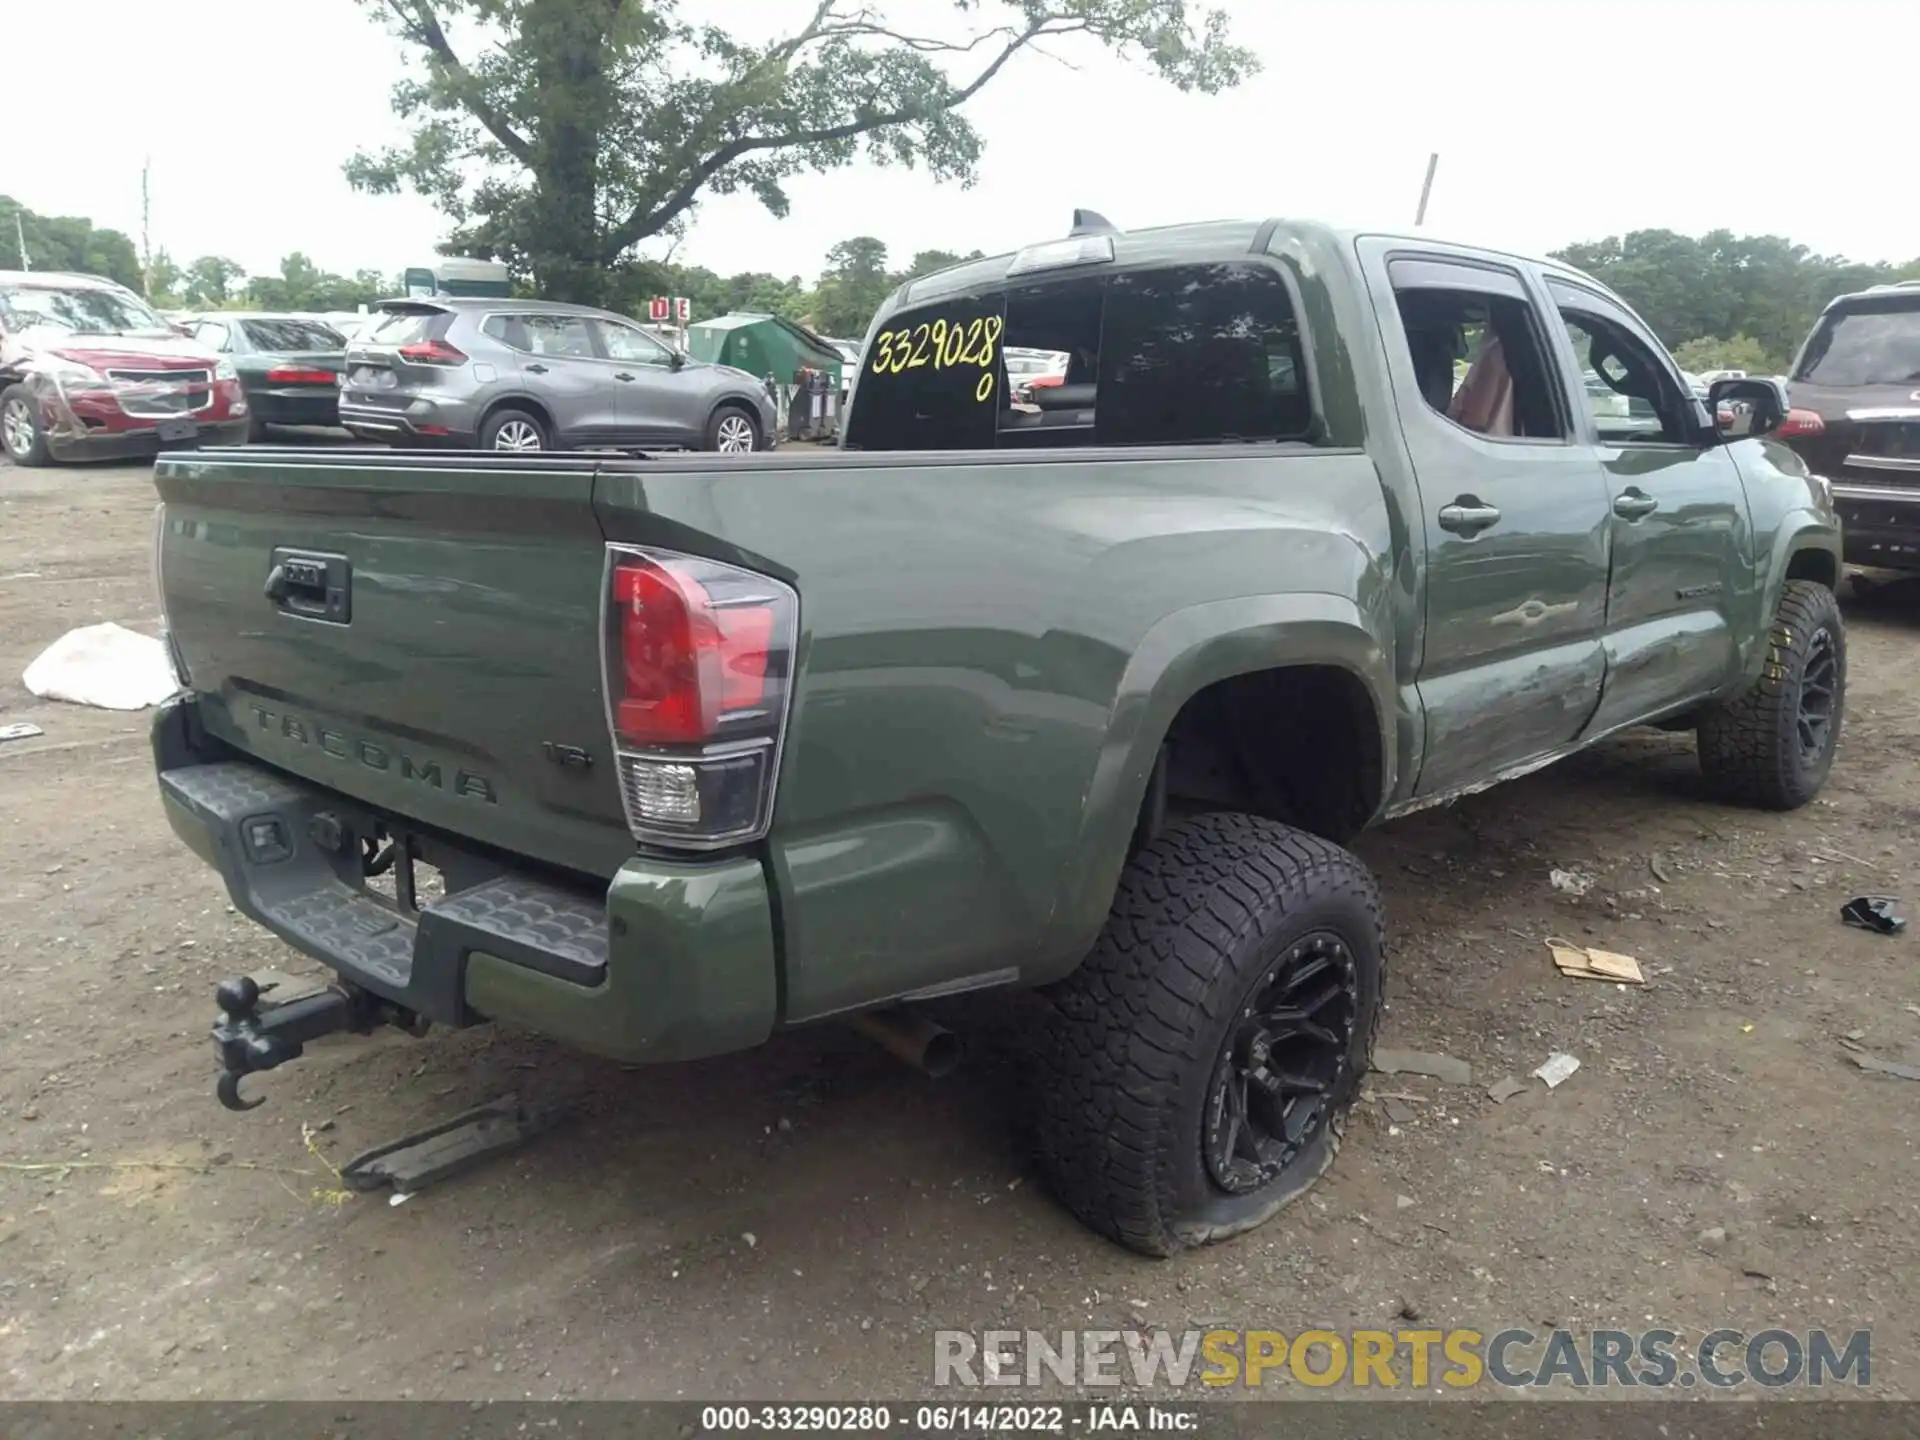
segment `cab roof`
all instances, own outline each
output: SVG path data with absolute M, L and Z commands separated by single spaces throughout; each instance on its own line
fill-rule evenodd
M 1403 233 L 1375 228 L 1349 229 L 1317 221 L 1283 217 L 1232 219 L 1134 229 L 1076 227 L 1065 239 L 1036 241 L 1035 245 L 1064 242 L 1082 235 L 1107 237 L 1113 248 L 1111 267 L 1188 263 L 1249 253 L 1265 235 L 1278 228 L 1317 237 L 1347 249 L 1361 237 L 1396 240 L 1431 249 L 1497 259 L 1594 282 L 1593 277 L 1563 262 L 1512 253 L 1491 247 L 1450 240 L 1430 232 Z M 970 261 L 910 281 L 894 298 L 899 305 L 915 304 L 1005 281 L 1018 257 L 1030 248 Z M 1070 275 L 1072 266 L 1050 272 L 1034 271 L 1036 281 L 1043 274 Z

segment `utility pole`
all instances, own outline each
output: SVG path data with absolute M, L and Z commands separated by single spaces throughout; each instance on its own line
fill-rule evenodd
M 1438 152 L 1431 152 L 1427 167 L 1414 223 L 1416 228 L 1423 226 L 1439 157 Z
M 151 303 L 151 286 L 152 256 L 150 241 L 150 196 L 149 187 L 150 155 L 143 162 L 141 181 L 141 227 L 143 295 Z
M 16 207 L 15 218 L 16 238 L 20 256 L 22 270 L 31 272 L 31 264 L 26 245 L 21 211 Z

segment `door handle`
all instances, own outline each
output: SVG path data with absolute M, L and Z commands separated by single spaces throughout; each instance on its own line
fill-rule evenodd
M 1659 501 L 1636 488 L 1630 488 L 1614 498 L 1612 509 L 1615 515 L 1629 521 L 1638 521 L 1658 509 Z
M 616 372 L 614 378 L 619 381 L 630 382 L 635 380 L 636 376 L 631 373 L 625 372 Z
M 1482 531 L 1498 523 L 1502 513 L 1495 507 L 1481 503 L 1477 498 L 1469 495 L 1460 497 L 1453 503 L 1442 508 L 1438 514 L 1438 521 L 1442 529 L 1471 539 Z
M 524 367 L 526 371 L 533 374 L 542 375 L 548 373 L 548 367 L 537 363 L 529 364 Z

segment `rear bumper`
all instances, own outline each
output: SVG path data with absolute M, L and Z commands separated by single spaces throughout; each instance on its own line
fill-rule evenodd
M 470 405 L 445 403 L 421 396 L 399 405 L 371 404 L 342 395 L 336 399 L 337 422 L 359 438 L 395 442 L 415 441 L 473 449 L 477 441 L 477 427 Z
M 1835 509 L 1841 518 L 1845 561 L 1854 565 L 1920 571 L 1920 488 L 1884 487 L 1838 482 L 1833 485 Z
M 237 909 L 342 978 L 437 1023 L 460 1026 L 491 1019 L 509 1022 L 591 1052 L 634 1063 L 684 1060 L 751 1047 L 769 1036 L 778 1011 L 772 913 L 763 870 L 755 859 L 690 864 L 635 858 L 602 890 L 518 867 L 509 859 L 465 847 L 456 837 L 413 834 L 421 855 L 446 875 L 448 894 L 411 910 L 367 888 L 360 878 L 360 839 L 395 822 L 351 800 L 229 753 L 220 757 L 200 733 L 194 700 L 182 696 L 162 707 L 154 721 L 153 741 L 164 810 L 176 836 L 220 874 Z
M 47 449 L 59 461 L 85 461 L 150 457 L 167 447 L 159 440 L 157 430 L 151 427 L 142 429 L 47 432 Z M 233 446 L 246 444 L 248 424 L 243 420 L 236 423 L 200 424 L 194 436 L 175 443 L 176 448 L 196 448 L 210 446 Z
M 320 391 L 309 388 L 301 390 L 268 388 L 249 390 L 248 397 L 254 416 L 259 423 L 268 425 L 333 427 L 339 425 L 339 402 L 337 390 Z

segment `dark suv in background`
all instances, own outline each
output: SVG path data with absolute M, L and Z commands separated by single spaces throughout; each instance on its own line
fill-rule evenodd
M 1832 484 L 1836 507 L 1843 521 L 1846 562 L 1867 566 L 1920 571 L 1920 281 L 1907 281 L 1838 297 L 1827 306 L 1798 355 L 1789 377 L 1792 411 L 1775 434 Z
M 739 453 L 771 447 L 775 432 L 775 411 L 762 383 L 744 371 L 694 360 L 614 313 L 546 301 L 442 297 L 382 303 L 386 318 L 347 347 L 338 408 L 341 425 L 363 439 L 514 451 L 592 448 L 685 448 Z

